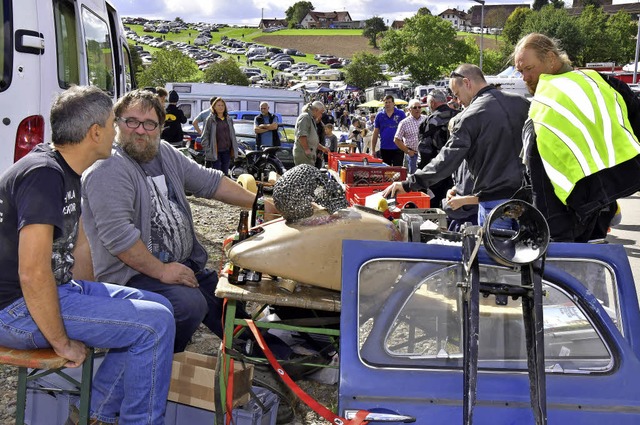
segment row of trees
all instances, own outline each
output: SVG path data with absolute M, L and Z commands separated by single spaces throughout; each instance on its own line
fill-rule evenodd
M 206 69 L 202 78 L 199 78 L 198 68 L 192 59 L 177 50 L 169 49 L 171 50 L 159 50 L 153 54 L 154 61 L 141 72 L 137 74 L 137 82 L 139 87 L 149 87 L 164 86 L 169 82 L 220 82 L 228 84 L 248 86 L 250 82 L 240 69 L 235 60 L 231 57 L 216 63 L 212 63 L 210 67 Z M 136 66 L 136 61 L 140 59 L 135 59 L 136 54 L 134 49 L 134 65 L 138 69 L 142 68 Z
M 607 62 L 626 63 L 634 57 L 636 24 L 627 13 L 621 11 L 613 15 L 608 15 L 599 7 L 591 5 L 585 7 L 579 16 L 571 16 L 560 1 L 537 1 L 539 9 L 519 8 L 506 18 L 497 14 L 489 19 L 504 24 L 503 36 L 504 44 L 500 50 L 483 50 L 483 71 L 487 74 L 496 74 L 509 65 L 515 45 L 520 38 L 531 32 L 540 32 L 558 39 L 575 65 L 582 66 L 589 62 Z M 416 15 L 406 20 L 402 30 L 387 30 L 382 18 L 376 17 L 367 20 L 363 33 L 375 48 L 379 44 L 382 54 L 378 57 L 361 53 L 354 56 L 352 64 L 346 68 L 347 82 L 360 87 L 366 87 L 383 77 L 380 72 L 379 63 L 387 63 L 393 71 L 410 73 L 416 83 L 423 84 L 441 78 L 462 62 L 479 63 L 480 52 L 474 37 L 460 38 L 449 22 L 433 15 L 424 7 Z
M 479 63 L 480 52 L 474 36 L 460 38 L 449 22 L 431 14 L 427 8 L 421 8 L 416 15 L 405 20 L 404 28 L 397 30 L 387 30 L 382 18 L 374 17 L 368 20 L 363 34 L 379 45 L 382 52 L 379 56 L 361 52 L 355 54 L 345 72 L 347 82 L 358 87 L 367 87 L 385 78 L 380 69 L 380 63 L 386 63 L 393 71 L 410 73 L 416 83 L 423 84 L 441 78 L 462 62 Z M 589 62 L 606 62 L 627 63 L 634 55 L 636 25 L 627 13 L 621 12 L 608 16 L 598 7 L 588 5 L 578 17 L 570 16 L 565 8 L 558 8 L 556 4 L 549 4 L 541 7 L 538 11 L 526 8 L 518 8 L 506 19 L 503 32 L 504 46 L 499 50 L 483 50 L 483 69 L 486 74 L 496 74 L 508 65 L 515 45 L 521 37 L 531 32 L 540 32 L 558 39 L 574 64 L 581 66 Z M 138 75 L 139 86 L 158 86 L 170 81 L 197 81 L 199 72 L 193 61 L 176 50 L 155 52 L 153 63 Z M 233 59 L 227 59 L 208 68 L 204 75 L 204 82 L 224 82 L 229 84 L 248 85 L 248 81 Z M 310 2 L 299 2 L 291 6 L 292 12 L 307 14 L 303 6 L 313 7 Z

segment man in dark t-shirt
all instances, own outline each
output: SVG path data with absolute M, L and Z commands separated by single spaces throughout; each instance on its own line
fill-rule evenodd
M 67 367 L 78 367 L 84 362 L 87 346 L 111 349 L 94 377 L 91 401 L 91 416 L 105 423 L 112 423 L 119 419 L 138 417 L 149 423 L 163 422 L 170 378 L 175 327 L 171 307 L 166 299 L 156 294 L 92 281 L 93 275 L 87 241 L 80 223 L 81 207 L 81 191 L 80 174 L 95 161 L 109 156 L 115 132 L 111 98 L 98 88 L 73 86 L 54 101 L 51 112 L 52 145 L 42 144 L 5 171 L 0 178 L 0 319 L 4 325 L 0 330 L 0 345 L 18 349 L 51 348 L 60 356 L 68 359 Z M 74 423 L 78 413 L 74 406 L 68 423 Z

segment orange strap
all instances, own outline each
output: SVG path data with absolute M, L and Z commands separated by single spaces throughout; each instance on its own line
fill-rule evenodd
M 295 394 L 309 407 L 329 422 L 336 425 L 364 425 L 368 423 L 365 419 L 369 412 L 362 410 L 358 411 L 354 420 L 348 420 L 338 416 L 314 399 L 301 389 L 289 376 L 278 362 L 271 351 L 267 346 L 261 334 L 255 324 L 253 320 L 247 319 L 245 321 L 252 332 L 258 344 L 263 351 L 267 359 L 272 367 L 280 377 Z

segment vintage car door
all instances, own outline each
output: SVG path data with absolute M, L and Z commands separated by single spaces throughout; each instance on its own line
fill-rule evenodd
M 419 243 L 345 241 L 343 247 L 342 311 L 341 315 L 339 413 L 349 418 L 360 409 L 381 413 L 376 418 L 389 423 L 400 423 L 404 420 L 428 425 L 461 424 L 463 399 L 461 291 L 459 283 L 464 279 L 460 247 Z M 624 249 L 616 245 L 550 244 L 543 278 L 546 387 L 549 424 L 640 424 L 640 366 L 638 346 L 640 316 L 634 283 Z M 481 297 L 477 398 L 473 424 L 533 424 L 520 299 Z M 520 271 L 496 264 L 480 249 L 480 281 L 512 285 L 520 283 Z

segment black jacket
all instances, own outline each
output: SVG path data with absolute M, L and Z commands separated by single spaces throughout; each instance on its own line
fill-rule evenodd
M 448 142 L 431 162 L 411 176 L 403 185 L 404 190 L 424 190 L 435 183 L 453 174 L 466 158 L 470 172 L 474 180 L 473 194 L 482 202 L 509 198 L 517 192 L 522 185 L 524 169 L 520 156 L 522 148 L 522 128 L 527 117 L 529 106 L 529 102 L 522 96 L 503 92 L 489 85 L 479 91 L 466 109 L 457 116 Z
M 640 155 L 610 168 L 605 169 L 584 178 L 577 182 L 566 201 L 567 205 L 577 216 L 580 221 L 587 221 L 589 217 L 616 200 L 631 195 L 640 189 Z M 528 165 L 534 199 L 534 204 L 548 219 L 566 210 L 565 205 L 556 197 L 552 195 L 553 187 L 544 170 L 537 147 L 536 135 L 532 121 L 528 120 L 523 131 L 523 137 L 526 146 L 531 147 L 525 152 Z M 600 74 L 605 81 L 617 91 L 623 98 L 627 107 L 629 120 L 636 138 L 640 135 L 640 101 L 625 83 L 613 77 Z
M 186 123 L 187 119 L 182 110 L 178 108 L 176 104 L 169 104 L 166 109 L 166 119 L 161 138 L 173 145 L 181 145 L 183 141 L 183 135 L 182 124 Z

